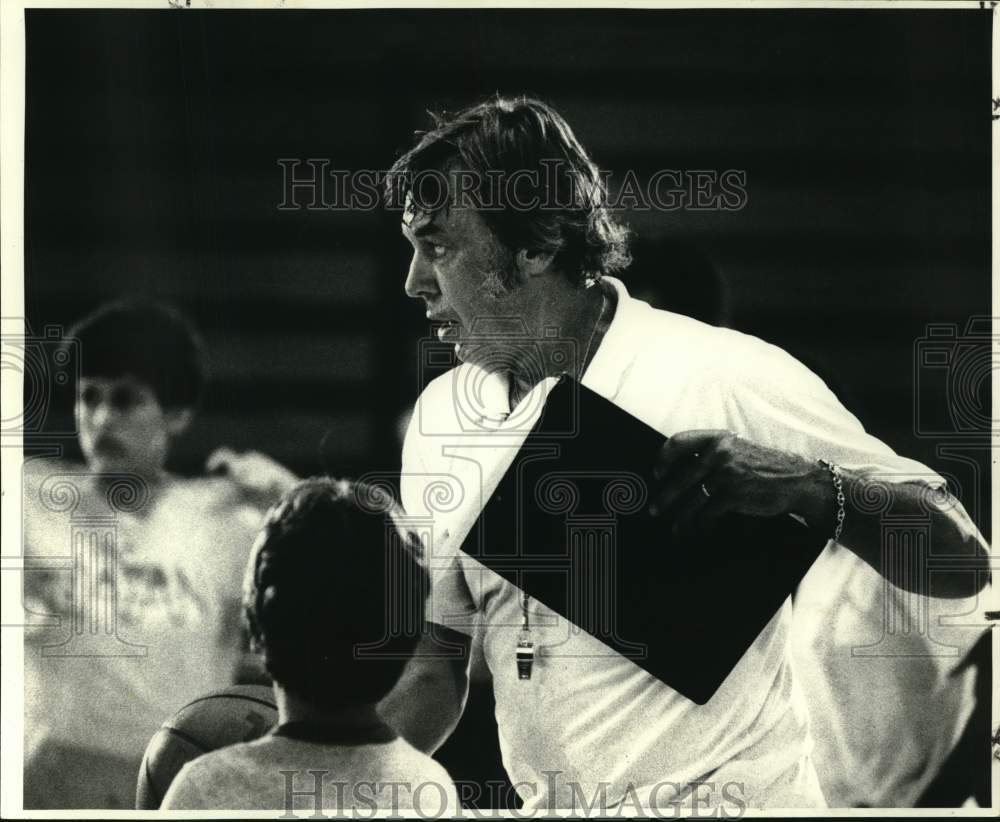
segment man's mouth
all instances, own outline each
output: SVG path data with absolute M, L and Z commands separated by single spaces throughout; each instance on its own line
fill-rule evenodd
M 126 455 L 126 449 L 120 443 L 115 440 L 107 438 L 102 438 L 95 443 L 94 450 L 101 455 L 111 457 L 120 457 Z
M 449 341 L 457 339 L 459 335 L 459 324 L 455 321 L 448 320 L 443 322 L 437 327 L 436 332 L 438 339 L 442 341 Z

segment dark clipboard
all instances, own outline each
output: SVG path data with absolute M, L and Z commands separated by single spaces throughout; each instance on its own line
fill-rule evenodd
M 548 396 L 544 410 L 463 543 L 462 550 L 698 705 L 709 701 L 803 577 L 826 544 L 826 537 L 789 516 L 766 519 L 733 514 L 721 519 L 713 533 L 695 543 L 681 544 L 670 537 L 669 521 L 648 515 L 653 463 L 666 437 L 575 381 L 564 377 Z

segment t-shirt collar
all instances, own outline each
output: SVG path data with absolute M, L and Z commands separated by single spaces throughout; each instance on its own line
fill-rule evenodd
M 581 380 L 584 386 L 607 399 L 612 399 L 618 392 L 624 369 L 634 356 L 634 346 L 628 346 L 629 329 L 636 325 L 636 302 L 629 294 L 624 284 L 616 278 L 606 276 L 600 281 L 613 287 L 617 296 L 617 304 L 611 322 Z
M 606 276 L 600 281 L 613 287 L 617 296 L 617 304 L 608 328 L 600 342 L 582 378 L 582 385 L 610 400 L 617 394 L 624 367 L 634 357 L 634 346 L 628 345 L 628 330 L 633 324 L 637 301 L 630 296 L 624 284 L 616 278 Z M 477 398 L 484 412 L 478 423 L 483 427 L 504 427 L 509 413 L 508 398 L 508 375 L 501 371 L 482 375 Z M 544 391 L 546 396 L 559 380 L 553 377 L 543 380 L 523 401 L 529 401 L 537 391 Z

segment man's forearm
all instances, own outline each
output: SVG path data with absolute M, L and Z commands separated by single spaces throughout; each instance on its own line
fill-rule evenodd
M 896 483 L 847 469 L 837 469 L 836 479 L 828 466 L 810 457 L 754 443 L 725 430 L 689 430 L 672 435 L 660 449 L 653 475 L 659 483 L 651 497 L 651 515 L 667 517 L 675 533 L 710 524 L 718 516 L 731 512 L 767 517 L 791 514 L 802 517 L 810 527 L 844 545 L 899 588 L 926 595 L 950 598 L 972 596 L 986 585 L 989 575 L 989 549 L 959 502 L 946 491 L 918 481 Z M 926 553 L 910 541 L 890 539 L 895 525 L 904 524 L 926 525 L 930 535 Z M 837 533 L 839 507 L 836 488 L 842 484 L 844 515 L 841 533 Z
M 989 574 L 989 548 L 959 501 L 943 489 L 937 489 L 919 481 L 892 483 L 870 478 L 857 471 L 839 469 L 843 487 L 845 516 L 839 541 L 897 587 L 920 594 L 951 598 L 972 596 L 986 585 Z M 812 527 L 828 530 L 833 537 L 838 507 L 833 479 L 827 468 L 820 466 L 806 484 L 802 514 Z M 926 551 L 918 555 L 918 546 L 911 541 L 889 540 L 895 519 L 902 526 L 904 518 L 907 524 L 926 519 L 930 536 Z
M 394 689 L 379 703 L 378 710 L 384 720 L 417 749 L 429 754 L 434 753 L 454 731 L 463 712 L 468 694 L 469 638 L 457 633 L 448 632 L 449 645 L 443 646 L 428 635 L 422 639 Z M 442 655 L 448 650 L 455 651 L 457 646 L 462 648 L 462 657 Z

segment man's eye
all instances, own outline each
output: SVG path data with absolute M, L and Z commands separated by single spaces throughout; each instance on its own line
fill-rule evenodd
M 96 388 L 88 387 L 83 390 L 81 394 L 81 399 L 84 405 L 90 406 L 96 405 L 99 401 L 100 397 L 100 393 Z
M 113 391 L 110 398 L 111 405 L 116 409 L 122 411 L 129 410 L 138 404 L 139 399 L 135 391 L 125 388 L 120 388 Z
M 431 253 L 433 258 L 438 259 L 444 256 L 447 252 L 447 248 L 443 245 L 437 244 L 431 245 Z

